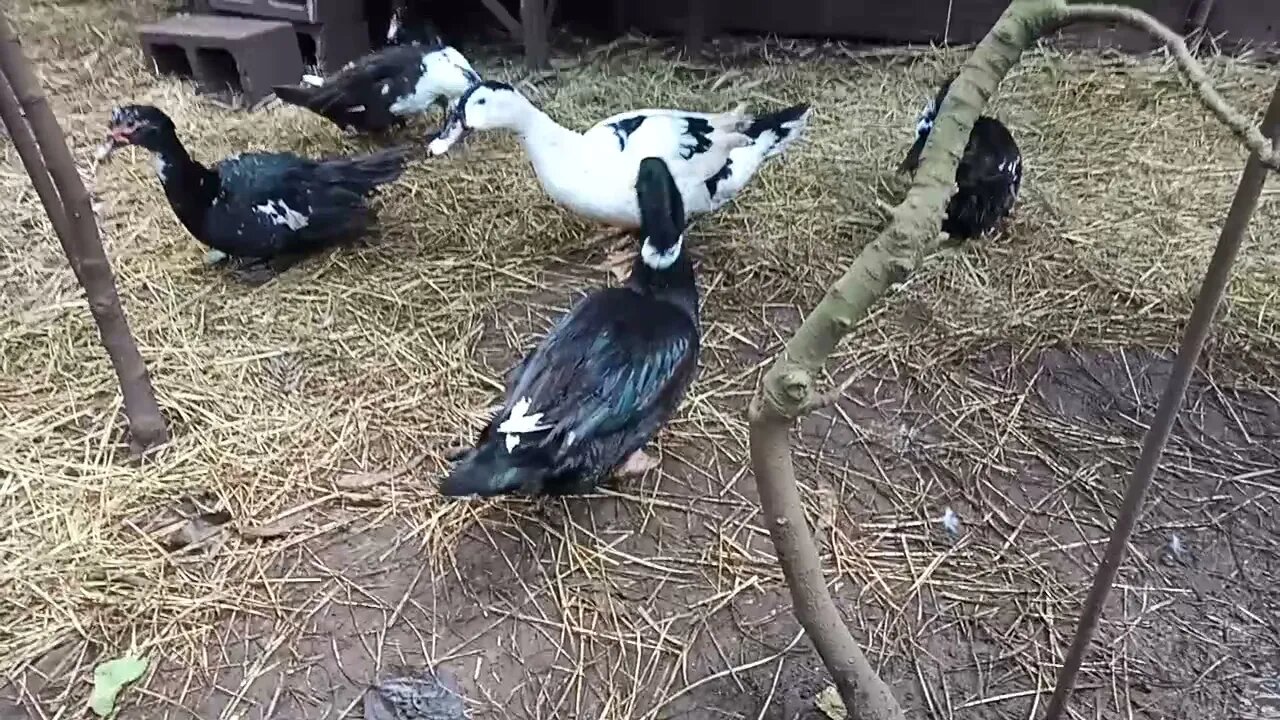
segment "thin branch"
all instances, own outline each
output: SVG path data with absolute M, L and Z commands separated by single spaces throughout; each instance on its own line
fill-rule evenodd
M 102 341 L 118 378 L 130 431 L 136 449 L 145 450 L 158 446 L 168 439 L 168 431 L 157 402 L 147 369 L 132 335 L 120 301 L 111 267 L 101 242 L 89 195 L 79 174 L 61 128 L 4 13 L 0 9 L 0 71 L 12 92 L 3 95 L 3 100 L 16 99 L 19 109 L 11 107 L 5 112 L 6 124 L 23 114 L 26 121 L 9 130 L 16 140 L 25 134 L 33 135 L 42 155 L 44 175 L 37 171 L 32 176 L 37 192 L 50 177 L 61 201 L 62 213 L 51 212 L 50 216 L 73 271 L 84 290 Z M 34 159 L 23 158 L 29 169 L 34 168 Z M 52 201 L 46 186 L 41 199 Z
M 1121 508 L 1079 619 L 1078 626 L 1043 720 L 1057 720 L 1063 713 L 1113 583 L 1126 554 L 1128 544 L 1173 426 L 1182 407 L 1186 390 L 1230 278 L 1232 265 L 1243 242 L 1269 172 L 1256 151 L 1251 156 L 1244 170 L 1189 320 L 1176 358 L 1153 421 L 1144 438 L 1140 456 L 1128 483 Z M 1280 122 L 1280 83 L 1277 83 L 1262 126 L 1273 131 Z M 1268 154 L 1274 149 L 1268 141 Z
M 1146 32 L 1166 45 L 1180 68 L 1194 87 L 1199 98 L 1206 108 L 1234 133 L 1250 152 L 1258 155 L 1263 165 L 1274 170 L 1280 170 L 1280 152 L 1273 148 L 1260 129 L 1244 114 L 1235 108 L 1218 93 L 1202 64 L 1194 57 L 1183 37 L 1146 12 L 1132 7 L 1103 4 L 1073 4 L 1065 7 L 1060 16 L 1060 23 L 1064 25 L 1082 22 L 1106 22 L 1122 23 Z

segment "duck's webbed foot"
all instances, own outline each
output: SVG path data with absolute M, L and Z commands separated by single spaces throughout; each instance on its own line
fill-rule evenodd
M 620 478 L 639 477 L 659 467 L 660 461 L 656 458 L 647 454 L 641 449 L 634 452 L 615 470 L 614 475 Z

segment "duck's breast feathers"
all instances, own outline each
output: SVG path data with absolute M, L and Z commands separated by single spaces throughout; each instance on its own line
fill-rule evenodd
M 619 287 L 592 294 L 567 314 L 525 362 L 511 386 L 509 396 L 496 421 L 498 432 L 512 452 L 530 442 L 558 456 L 580 443 L 626 430 L 657 414 L 665 415 L 674 409 L 695 368 L 699 340 L 695 321 L 675 306 Z

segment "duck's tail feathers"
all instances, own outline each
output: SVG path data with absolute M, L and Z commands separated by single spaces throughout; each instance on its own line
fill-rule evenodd
M 807 103 L 802 103 L 767 114 L 756 116 L 744 132 L 755 144 L 766 143 L 768 148 L 764 155 L 766 159 L 785 152 L 789 146 L 801 137 L 811 116 L 812 110 Z
M 322 84 L 313 85 L 309 83 L 305 85 L 279 85 L 273 86 L 274 93 L 284 103 L 301 107 L 311 109 L 314 102 L 315 94 Z
M 480 496 L 489 497 L 513 493 L 522 489 L 535 489 L 540 487 L 547 471 L 544 467 L 518 465 L 515 458 L 496 443 L 488 443 L 457 462 L 441 483 L 441 494 L 451 497 Z
M 350 158 L 339 158 L 326 161 L 320 166 L 320 174 L 326 181 L 356 190 L 363 195 L 371 194 L 377 187 L 396 181 L 401 175 L 410 156 L 410 149 L 406 146 L 397 146 Z

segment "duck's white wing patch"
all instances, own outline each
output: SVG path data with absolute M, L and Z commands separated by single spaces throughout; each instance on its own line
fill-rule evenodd
M 505 446 L 509 453 L 519 445 L 521 435 L 550 429 L 551 425 L 541 424 L 544 412 L 530 413 L 531 401 L 528 397 L 521 399 L 515 404 L 505 420 L 497 426 L 497 431 L 505 436 Z
M 299 230 L 308 226 L 309 222 L 309 216 L 293 209 L 283 201 L 278 199 L 272 199 L 261 205 L 253 206 L 253 210 L 263 216 L 274 224 L 287 226 L 291 230 Z
M 321 87 L 324 83 L 324 79 L 320 76 L 312 74 L 304 74 L 301 79 L 303 83 L 316 87 Z

